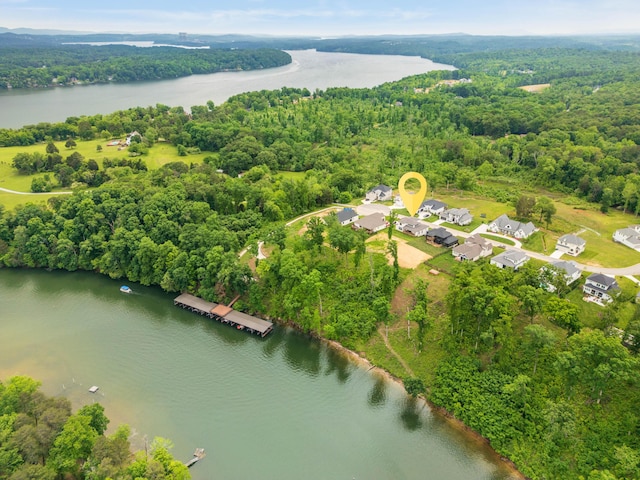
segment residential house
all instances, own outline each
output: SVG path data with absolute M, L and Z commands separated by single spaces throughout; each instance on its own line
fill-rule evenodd
M 556 245 L 556 249 L 573 256 L 577 256 L 584 251 L 586 245 L 586 241 L 576 235 L 572 234 L 566 234 L 558 239 Z
M 534 224 L 530 222 L 526 223 L 521 222 L 509 219 L 508 215 L 502 214 L 487 226 L 488 230 L 495 233 L 500 233 L 505 235 L 512 236 L 518 239 L 523 239 L 527 238 L 537 230 Z
M 395 226 L 397 230 L 414 236 L 419 237 L 425 236 L 430 227 L 427 224 L 416 219 L 412 217 L 404 217 L 396 221 Z
M 462 226 L 468 225 L 472 222 L 473 218 L 468 209 L 464 208 L 451 208 L 440 213 L 439 218 L 446 222 L 451 223 Z
M 446 209 L 447 205 L 440 201 L 433 199 L 423 201 L 419 208 L 417 212 L 420 219 L 428 217 L 432 215 L 438 215 Z
M 593 273 L 587 278 L 584 286 L 583 287 L 583 292 L 605 302 L 609 303 L 613 301 L 613 298 L 619 294 L 620 288 L 614 277 L 599 273 Z
M 128 146 L 130 145 L 133 137 L 136 136 L 141 136 L 138 131 L 133 131 L 127 135 L 127 137 L 125 141 L 125 145 Z
M 497 255 L 491 259 L 490 263 L 500 268 L 510 268 L 514 270 L 517 270 L 529 260 L 529 258 L 524 252 L 517 250 L 507 250 L 502 253 Z
M 621 229 L 615 231 L 613 235 L 613 240 L 629 247 L 636 250 L 640 250 L 640 225 L 633 225 L 629 227 Z
M 387 201 L 392 199 L 392 188 L 386 185 L 380 184 L 367 192 L 365 196 L 365 200 L 369 202 L 382 201 Z
M 392 208 L 402 209 L 405 208 L 404 202 L 399 194 L 396 194 L 394 197 L 394 204 Z
M 337 213 L 337 217 L 339 222 L 343 227 L 354 222 L 358 219 L 358 215 L 353 209 L 349 208 L 345 208 Z
M 464 243 L 453 248 L 452 253 L 455 258 L 462 261 L 463 260 L 476 261 L 481 258 L 491 255 L 493 251 L 493 245 L 489 241 L 478 234 L 474 234 L 467 238 Z
M 373 213 L 362 218 L 358 219 L 353 223 L 353 227 L 357 229 L 363 229 L 369 233 L 375 233 L 382 230 L 388 226 L 388 222 L 386 221 L 385 216 L 381 213 Z
M 563 274 L 566 285 L 570 285 L 579 279 L 581 275 L 581 271 L 577 267 L 575 263 L 571 261 L 563 261 L 560 260 L 553 262 L 546 265 L 541 268 L 541 272 L 549 272 L 554 276 L 559 273 Z M 540 286 L 551 292 L 555 292 L 556 288 L 553 284 L 547 283 Z
M 426 233 L 426 240 L 433 243 L 447 247 L 453 247 L 458 244 L 458 238 L 453 235 L 443 227 L 436 227 L 438 228 L 429 229 Z

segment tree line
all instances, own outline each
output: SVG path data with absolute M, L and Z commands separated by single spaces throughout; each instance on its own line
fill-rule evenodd
M 65 85 L 116 82 L 128 82 L 144 80 L 157 80 L 224 71 L 248 70 L 270 68 L 285 65 L 291 62 L 290 56 L 285 52 L 274 49 L 186 49 L 171 47 L 142 48 L 123 45 L 92 46 L 88 45 L 57 45 L 53 46 L 21 47 L 0 47 L 0 88 L 32 88 Z

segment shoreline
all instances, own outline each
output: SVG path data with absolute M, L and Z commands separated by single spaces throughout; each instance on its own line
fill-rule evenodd
M 508 458 L 501 455 L 493 449 L 488 439 L 462 422 L 445 409 L 434 404 L 422 394 L 415 398 L 429 408 L 430 412 L 446 422 L 448 426 L 459 432 L 461 432 L 471 441 L 482 446 L 485 450 L 490 455 L 506 469 L 514 480 L 530 480 L 523 473 L 518 470 L 516 465 Z M 367 372 L 371 372 L 383 378 L 387 381 L 394 383 L 400 386 L 405 392 L 409 396 L 405 389 L 403 381 L 386 370 L 373 364 L 365 357 L 352 350 L 345 347 L 337 341 L 326 339 L 320 336 L 313 336 L 360 367 L 367 368 Z

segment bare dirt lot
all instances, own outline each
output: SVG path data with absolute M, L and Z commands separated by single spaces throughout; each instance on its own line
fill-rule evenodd
M 537 93 L 551 86 L 550 85 L 549 83 L 545 83 L 547 84 L 536 84 L 523 86 L 519 87 L 519 88 L 524 90 L 530 93 Z
M 415 268 L 432 257 L 412 246 L 408 245 L 404 239 L 395 238 L 398 246 L 398 262 L 401 268 Z M 387 238 L 387 234 L 383 232 L 370 237 L 366 242 L 376 244 L 382 242 L 386 244 Z M 380 248 L 373 247 L 372 250 L 384 251 L 384 247 Z M 391 255 L 387 254 L 390 265 L 393 261 Z

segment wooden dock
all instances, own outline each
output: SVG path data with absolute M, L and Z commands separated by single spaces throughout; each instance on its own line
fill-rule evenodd
M 205 453 L 203 448 L 197 448 L 194 453 L 192 458 L 184 464 L 187 468 L 191 467 L 200 460 L 204 458 L 206 454 Z
M 235 310 L 229 306 L 206 301 L 190 294 L 184 293 L 174 299 L 174 305 L 188 310 L 229 325 L 241 330 L 264 337 L 273 330 L 273 323 Z

